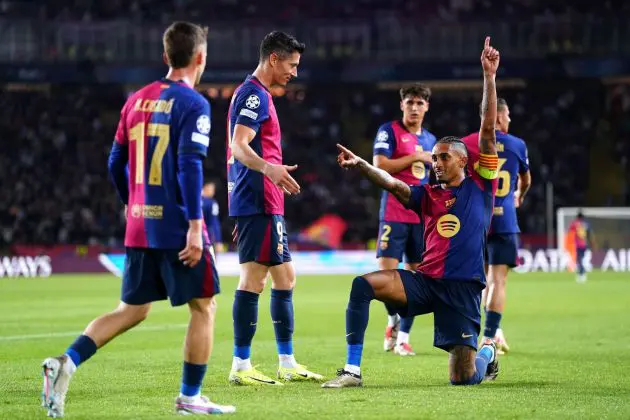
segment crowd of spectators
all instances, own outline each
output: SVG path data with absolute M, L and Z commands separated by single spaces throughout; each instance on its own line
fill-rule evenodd
M 120 86 L 64 86 L 41 91 L 0 91 L 0 137 L 0 244 L 25 243 L 72 243 L 116 245 L 121 243 L 125 226 L 122 208 L 107 177 L 106 163 L 120 109 L 128 93 Z M 371 159 L 372 141 L 379 124 L 400 116 L 397 91 L 381 90 L 372 85 L 347 85 L 343 86 L 306 86 L 275 99 L 282 128 L 285 163 L 300 165 L 295 175 L 302 186 L 302 194 L 287 199 L 286 212 L 289 233 L 296 233 L 326 212 L 338 214 L 348 222 L 345 242 L 366 242 L 377 235 L 379 192 L 356 174 L 341 171 L 336 164 L 336 142 L 343 142 L 364 157 Z M 599 105 L 602 87 L 597 81 L 579 83 L 530 83 L 528 87 L 505 89 L 499 93 L 507 99 L 512 115 L 511 132 L 527 141 L 534 185 L 520 212 L 521 227 L 525 233 L 545 232 L 545 184 L 549 181 L 555 186 L 555 206 L 585 205 L 588 185 L 589 149 L 605 103 Z M 479 89 L 454 91 L 440 90 L 434 92 L 424 126 L 437 136 L 464 135 L 478 130 Z M 233 224 L 226 215 L 225 161 L 225 121 L 230 95 L 211 99 L 213 114 L 212 149 L 205 163 L 206 176 L 218 181 L 217 197 L 222 208 L 222 227 L 227 238 Z
M 522 19 L 526 17 L 537 19 L 586 13 L 594 15 L 617 15 L 630 12 L 630 5 L 622 0 L 607 0 L 599 2 L 567 2 L 559 0 L 526 0 L 504 1 L 480 0 L 421 1 L 407 0 L 321 0 L 317 1 L 303 0 L 272 0 L 265 2 L 253 0 L 48 0 L 0 0 L 0 16 L 64 20 L 100 21 L 127 20 L 167 22 L 177 18 L 192 19 L 203 19 L 210 22 L 231 19 L 256 20 L 260 19 L 280 23 L 302 18 L 342 18 L 377 18 L 388 16 L 423 19 L 423 21 L 452 20 L 461 21 L 492 18 L 511 19 Z

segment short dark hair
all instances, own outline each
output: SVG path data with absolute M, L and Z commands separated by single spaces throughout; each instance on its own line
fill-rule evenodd
M 281 31 L 273 31 L 266 35 L 263 39 L 260 46 L 260 60 L 263 61 L 269 58 L 272 53 L 277 53 L 282 59 L 295 52 L 302 54 L 305 50 L 305 44 L 300 42 L 293 36 Z
M 584 217 L 582 210 L 580 210 L 582 209 L 578 210 L 577 215 L 576 214 L 577 219 L 583 219 Z
M 465 144 L 461 139 L 461 138 L 454 136 L 447 136 L 439 139 L 436 143 L 437 144 L 447 144 L 450 146 L 455 146 L 455 148 L 459 150 L 463 155 L 468 156 L 468 152 Z
M 207 43 L 208 29 L 189 22 L 180 21 L 176 21 L 167 28 L 163 35 L 163 44 L 169 66 L 175 69 L 184 68 L 190 65 L 196 50 L 199 46 Z
M 428 86 L 418 83 L 416 83 L 411 85 L 402 87 L 399 92 L 401 101 L 408 97 L 408 96 L 413 97 L 419 97 L 423 99 L 428 102 L 429 102 L 432 93 L 430 88 Z
M 498 99 L 497 97 L 497 112 L 501 112 L 503 110 L 508 107 L 507 101 L 503 98 L 499 97 Z M 483 103 L 480 103 L 479 108 L 479 115 L 483 117 Z

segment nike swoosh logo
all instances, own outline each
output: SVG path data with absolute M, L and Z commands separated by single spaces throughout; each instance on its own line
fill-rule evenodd
M 350 333 L 345 336 L 347 337 L 351 335 L 355 333 L 353 332 Z
M 273 384 L 277 383 L 276 382 L 272 380 L 266 380 L 253 377 L 249 376 L 248 377 L 248 378 L 262 383 Z
M 251 326 L 255 326 L 258 324 L 256 323 L 251 323 L 251 321 L 249 325 Z
M 308 374 L 298 373 L 297 373 L 298 375 L 304 377 L 304 378 L 308 378 Z
M 462 333 L 461 337 L 464 338 L 469 338 L 473 336 L 472 334 L 467 335 L 463 333 Z

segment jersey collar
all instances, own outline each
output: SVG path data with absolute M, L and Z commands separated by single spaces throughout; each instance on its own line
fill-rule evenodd
M 267 88 L 257 77 L 252 74 L 249 74 L 247 77 L 248 80 L 251 80 L 261 87 L 266 91 L 270 93 L 270 92 Z

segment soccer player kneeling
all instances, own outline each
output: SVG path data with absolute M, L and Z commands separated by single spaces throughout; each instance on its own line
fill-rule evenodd
M 478 147 L 478 159 L 473 173 L 467 177 L 465 170 L 470 155 L 463 142 L 454 136 L 439 139 L 432 151 L 433 168 L 440 184 L 432 186 L 426 185 L 412 187 L 371 165 L 340 145 L 339 164 L 345 169 L 356 168 L 370 181 L 392 193 L 402 204 L 422 215 L 425 219 L 427 251 L 417 271 L 395 270 L 383 270 L 357 277 L 353 281 L 346 316 L 347 362 L 336 378 L 323 384 L 324 389 L 362 386 L 360 365 L 365 331 L 367 327 L 370 302 L 375 299 L 395 307 L 402 318 L 434 312 L 434 346 L 450 352 L 449 369 L 450 382 L 455 385 L 480 384 L 484 379 L 495 379 L 498 373 L 495 344 L 491 339 L 485 340 L 477 352 L 477 340 L 480 329 L 480 313 L 481 293 L 485 286 L 484 251 L 493 208 L 498 164 L 495 129 L 497 108 L 495 79 L 499 61 L 499 52 L 491 46 L 488 36 L 481 57 L 484 74 L 483 110 Z

